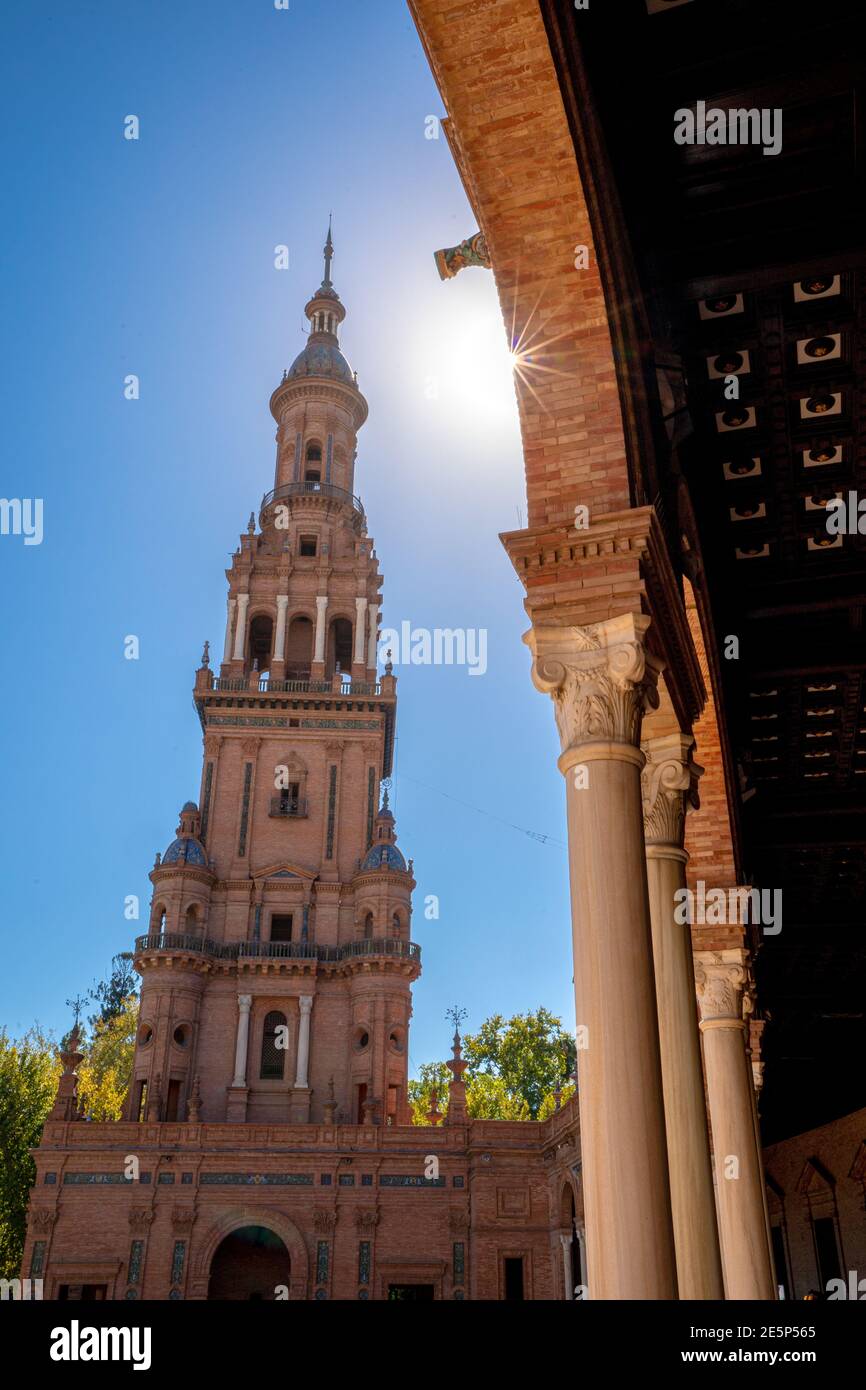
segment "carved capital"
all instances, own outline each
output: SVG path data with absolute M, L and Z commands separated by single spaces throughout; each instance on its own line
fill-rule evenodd
M 651 619 L 640 614 L 629 614 L 588 626 L 557 627 L 538 624 L 523 637 L 533 654 L 532 679 L 537 689 L 552 696 L 563 753 L 590 743 L 616 743 L 639 747 L 641 724 L 645 708 L 658 706 L 657 683 L 662 664 L 647 650 L 645 635 Z
M 214 757 L 219 754 L 223 741 L 222 735 L 208 734 L 205 738 L 204 743 L 206 755 L 210 757 Z
M 261 741 L 259 738 L 244 738 L 241 742 L 242 753 L 249 758 L 256 758 Z
M 146 1207 L 134 1207 L 129 1210 L 128 1217 L 131 1234 L 146 1236 L 154 1217 L 153 1209 Z
M 648 844 L 657 843 L 683 848 L 686 811 L 699 806 L 698 783 L 704 769 L 692 760 L 693 738 L 687 735 L 676 734 L 646 741 L 641 745 L 647 760 L 641 778 L 645 837 Z
M 379 1212 L 378 1208 L 365 1208 L 357 1211 L 355 1215 L 355 1224 L 358 1231 L 366 1233 L 372 1233 L 378 1224 L 379 1220 Z
M 329 1236 L 333 1234 L 337 1221 L 337 1212 L 330 1210 L 319 1210 L 314 1212 L 313 1217 L 314 1230 L 319 1234 Z
M 183 1233 L 188 1233 L 195 1221 L 196 1217 L 195 1209 L 191 1206 L 176 1206 L 172 1208 L 171 1217 L 171 1222 L 173 1230 Z
M 701 1015 L 701 1027 L 711 1024 L 726 1024 L 730 1026 L 742 1027 L 748 975 L 746 952 L 738 948 L 715 952 L 699 952 L 694 955 L 696 986 Z
M 470 1225 L 470 1218 L 468 1210 L 461 1209 L 452 1209 L 449 1214 L 449 1224 L 452 1234 L 457 1235 L 463 1235 L 468 1232 Z
M 30 1224 L 33 1230 L 41 1234 L 46 1234 L 50 1232 L 57 1219 L 57 1211 L 51 1208 L 36 1208 L 30 1214 Z

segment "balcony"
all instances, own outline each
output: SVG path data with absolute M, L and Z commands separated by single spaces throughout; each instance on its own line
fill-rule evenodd
M 210 688 L 215 692 L 255 695 L 262 694 L 334 694 L 344 697 L 362 697 L 377 696 L 381 694 L 381 682 L 352 681 L 347 677 L 341 677 L 338 684 L 336 677 L 325 680 L 296 679 L 278 680 L 267 678 L 260 679 L 254 687 L 250 686 L 249 677 L 215 677 Z
M 311 481 L 299 481 L 284 484 L 268 493 L 263 497 L 260 510 L 262 513 L 269 506 L 295 498 L 315 496 L 336 501 L 352 508 L 359 521 L 365 514 L 360 498 L 331 483 Z
M 286 818 L 306 818 L 308 814 L 308 804 L 306 799 L 300 798 L 284 800 L 279 794 L 271 798 L 269 815 L 273 817 Z
M 206 938 L 182 934 L 157 933 L 138 937 L 135 943 L 135 953 L 162 951 L 178 953 L 194 953 L 224 960 L 237 960 L 241 958 L 256 958 L 314 960 L 325 963 L 340 963 L 347 960 L 377 956 L 384 956 L 420 962 L 421 954 L 420 945 L 394 938 L 370 938 L 335 946 L 320 946 L 306 941 L 288 942 L 250 941 L 219 944 Z

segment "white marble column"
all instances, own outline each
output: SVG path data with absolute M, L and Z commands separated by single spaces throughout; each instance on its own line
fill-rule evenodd
M 356 618 L 354 638 L 353 664 L 363 666 L 365 658 L 365 618 L 368 599 L 364 597 L 356 597 Z
M 233 660 L 243 660 L 246 629 L 246 615 L 249 602 L 249 593 L 240 593 L 237 600 L 237 616 L 234 641 Z
M 233 624 L 236 607 L 236 600 L 230 597 L 227 602 L 227 617 L 226 624 L 223 657 L 223 663 L 228 663 L 231 658 L 233 630 Z
M 642 776 L 644 823 L 667 1144 L 679 1296 L 682 1300 L 724 1299 L 697 1012 L 694 994 L 694 969 L 690 925 L 676 909 L 682 900 L 674 895 L 686 886 L 685 817 L 689 806 L 698 806 L 697 785 L 702 770 L 692 761 L 693 737 L 679 732 L 649 739 L 642 746 L 647 760 Z
M 277 621 L 273 657 L 273 661 L 284 661 L 285 653 L 286 618 L 288 602 L 288 595 L 277 595 Z
M 379 605 L 371 603 L 369 607 L 368 630 L 367 667 L 375 671 L 377 664 L 377 641 Z
M 641 724 L 645 706 L 659 703 L 656 688 L 659 666 L 644 644 L 650 619 L 640 614 L 626 614 L 584 627 L 538 624 L 525 637 L 533 652 L 533 683 L 552 697 L 563 751 L 558 764 L 566 780 L 573 933 L 583 1185 L 590 1295 L 594 1299 L 629 1300 L 676 1299 L 677 1292 L 641 799 Z
M 300 1012 L 295 1084 L 295 1088 L 308 1088 L 308 1075 L 310 1044 L 310 1025 L 313 996 L 307 995 L 301 995 L 298 1000 Z
M 325 659 L 326 613 L 328 605 L 328 598 L 325 594 L 316 597 L 317 614 L 316 621 L 314 655 L 313 660 L 322 664 Z
M 766 1232 L 763 1165 L 756 1141 L 752 1078 L 745 1047 L 744 991 L 747 981 L 747 954 L 741 947 L 718 951 L 695 952 L 695 975 L 700 1005 L 706 1075 L 715 1164 L 719 1226 L 726 1293 L 728 1300 L 776 1300 L 776 1287 Z
M 564 1301 L 574 1301 L 571 1248 L 572 1242 L 572 1235 L 567 1232 L 560 1232 L 559 1236 L 562 1250 L 564 1283 Z
M 239 1015 L 238 1019 L 233 1087 L 246 1087 L 246 1077 L 250 1015 L 252 999 L 252 995 L 238 995 L 238 1002 Z

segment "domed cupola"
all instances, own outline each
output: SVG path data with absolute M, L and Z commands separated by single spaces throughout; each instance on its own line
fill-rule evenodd
M 406 862 L 401 852 L 396 845 L 395 818 L 389 807 L 389 799 L 387 789 L 384 793 L 382 806 L 374 822 L 373 842 L 362 862 L 360 872 L 367 872 L 371 870 L 386 869 L 407 872 Z
M 187 864 L 207 868 L 208 864 L 206 851 L 200 841 L 201 818 L 197 805 L 189 800 L 183 806 L 180 815 L 180 822 L 177 828 L 175 840 L 170 844 L 162 858 L 161 867 Z
M 339 348 L 338 329 L 347 314 L 330 279 L 330 267 L 334 252 L 330 224 L 324 249 L 325 267 L 322 284 L 305 306 L 305 313 L 311 326 L 307 343 L 287 372 L 288 378 L 308 376 L 334 378 L 354 384 L 354 373 Z

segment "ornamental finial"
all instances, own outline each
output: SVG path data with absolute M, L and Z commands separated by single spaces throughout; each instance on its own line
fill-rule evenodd
M 334 254 L 331 231 L 332 216 L 329 212 L 329 224 L 326 242 L 324 249 L 324 260 L 325 264 L 323 285 L 330 288 L 332 284 L 330 275 L 331 267 L 331 263 Z

